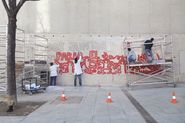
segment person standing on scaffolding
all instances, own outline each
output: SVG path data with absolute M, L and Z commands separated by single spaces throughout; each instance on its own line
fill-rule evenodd
M 150 63 L 153 61 L 153 55 L 152 51 L 153 43 L 154 38 L 149 39 L 151 40 L 147 40 L 144 42 L 145 52 L 147 62 Z
M 136 55 L 134 51 L 130 48 L 128 48 L 128 54 L 127 59 L 128 63 L 135 63 L 136 61 Z

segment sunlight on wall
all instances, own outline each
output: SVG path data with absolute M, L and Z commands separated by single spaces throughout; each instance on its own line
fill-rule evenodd
M 38 14 L 37 23 L 36 29 L 37 31 L 35 32 L 48 32 L 50 29 L 50 22 L 49 17 L 50 19 L 49 12 L 49 0 L 42 0 L 44 1 L 39 1 L 36 5 L 37 10 Z

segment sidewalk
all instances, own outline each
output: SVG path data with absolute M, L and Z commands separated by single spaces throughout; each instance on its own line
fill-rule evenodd
M 185 123 L 185 86 L 183 85 L 178 85 L 176 88 L 170 87 L 155 88 L 134 90 L 134 89 L 129 91 L 130 94 L 140 103 L 155 120 L 159 123 Z M 170 102 L 172 98 L 172 92 L 176 92 L 176 97 L 177 103 L 175 104 L 173 104 Z
M 3 123 L 145 123 L 145 120 L 140 113 L 134 106 L 127 97 L 120 87 L 113 87 L 115 86 L 107 87 L 59 87 L 48 87 L 46 92 L 41 94 L 31 95 L 26 95 L 18 97 L 19 101 L 48 101 L 38 109 L 27 116 L 15 117 L 5 117 L 1 116 L 0 121 Z M 173 88 L 160 88 L 128 90 L 128 91 L 144 108 L 158 123 L 185 123 L 185 87 L 181 87 Z M 176 93 L 178 104 L 170 104 L 172 90 L 177 92 Z M 61 102 L 59 97 L 64 89 L 65 94 L 69 101 Z M 112 97 L 113 103 L 107 104 L 106 101 L 109 92 L 112 92 Z

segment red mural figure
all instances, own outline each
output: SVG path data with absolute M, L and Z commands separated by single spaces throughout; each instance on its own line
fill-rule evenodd
M 122 73 L 121 69 L 123 64 L 124 65 L 126 62 L 125 63 L 124 59 L 123 55 L 118 55 L 114 56 L 110 55 L 106 52 L 103 53 L 101 57 L 98 56 L 98 52 L 96 50 L 93 50 L 89 51 L 89 56 L 83 56 L 82 59 L 83 59 L 81 63 L 82 68 L 84 73 L 89 74 L 120 74 Z M 58 65 L 59 64 L 60 73 L 69 73 L 71 69 L 72 71 L 73 73 L 74 71 L 73 60 L 76 56 L 77 55 L 74 51 L 73 53 L 69 52 L 57 52 L 55 61 Z
M 145 66 L 135 66 L 130 69 L 133 71 L 147 74 L 154 74 L 162 70 L 162 69 L 161 65 L 149 65 Z M 147 63 L 146 57 L 145 54 L 140 54 L 142 55 L 138 55 L 138 60 L 137 58 L 138 63 Z M 160 59 L 158 52 L 156 55 L 158 60 L 159 59 Z
M 59 69 L 60 73 L 68 73 L 69 71 L 69 67 L 71 66 L 73 72 L 74 70 L 73 64 L 73 60 L 77 55 L 77 54 L 75 51 L 74 53 L 68 52 L 56 52 L 56 56 L 55 63 L 58 64 L 59 64 Z
M 116 56 L 111 55 L 106 52 L 103 52 L 101 56 L 99 56 L 98 51 L 94 50 L 89 51 L 89 56 L 83 56 L 83 55 L 81 64 L 83 72 L 87 74 L 119 74 L 128 72 L 126 67 L 127 63 L 126 56 L 120 55 L 114 55 Z M 56 56 L 55 63 L 59 64 L 60 74 L 65 73 L 74 72 L 74 68 L 73 61 L 76 56 L 77 58 L 77 53 L 75 52 L 56 52 Z M 136 66 L 137 67 L 132 67 L 132 70 L 135 71 L 144 73 L 148 73 L 152 74 L 158 71 L 162 70 L 160 65 L 153 65 L 149 66 L 144 66 L 140 67 Z M 138 57 L 137 61 L 140 63 L 146 63 L 146 58 L 145 54 L 140 54 L 142 55 L 138 55 Z M 159 59 L 159 54 L 156 54 L 158 59 Z
M 87 60 L 85 64 L 84 71 L 85 73 L 92 74 L 97 72 L 97 66 L 99 58 L 98 56 L 98 52 L 96 50 L 92 50 L 89 52 L 89 56 L 85 58 L 87 59 L 85 60 Z

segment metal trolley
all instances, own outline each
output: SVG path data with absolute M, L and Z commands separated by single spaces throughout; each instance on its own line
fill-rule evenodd
M 42 87 L 42 85 L 38 84 L 38 83 L 37 79 L 38 81 L 37 77 L 29 77 L 31 78 L 26 78 L 22 79 L 22 91 L 26 93 L 31 94 L 40 92 L 44 92 L 45 89 L 46 91 L 46 87 Z

